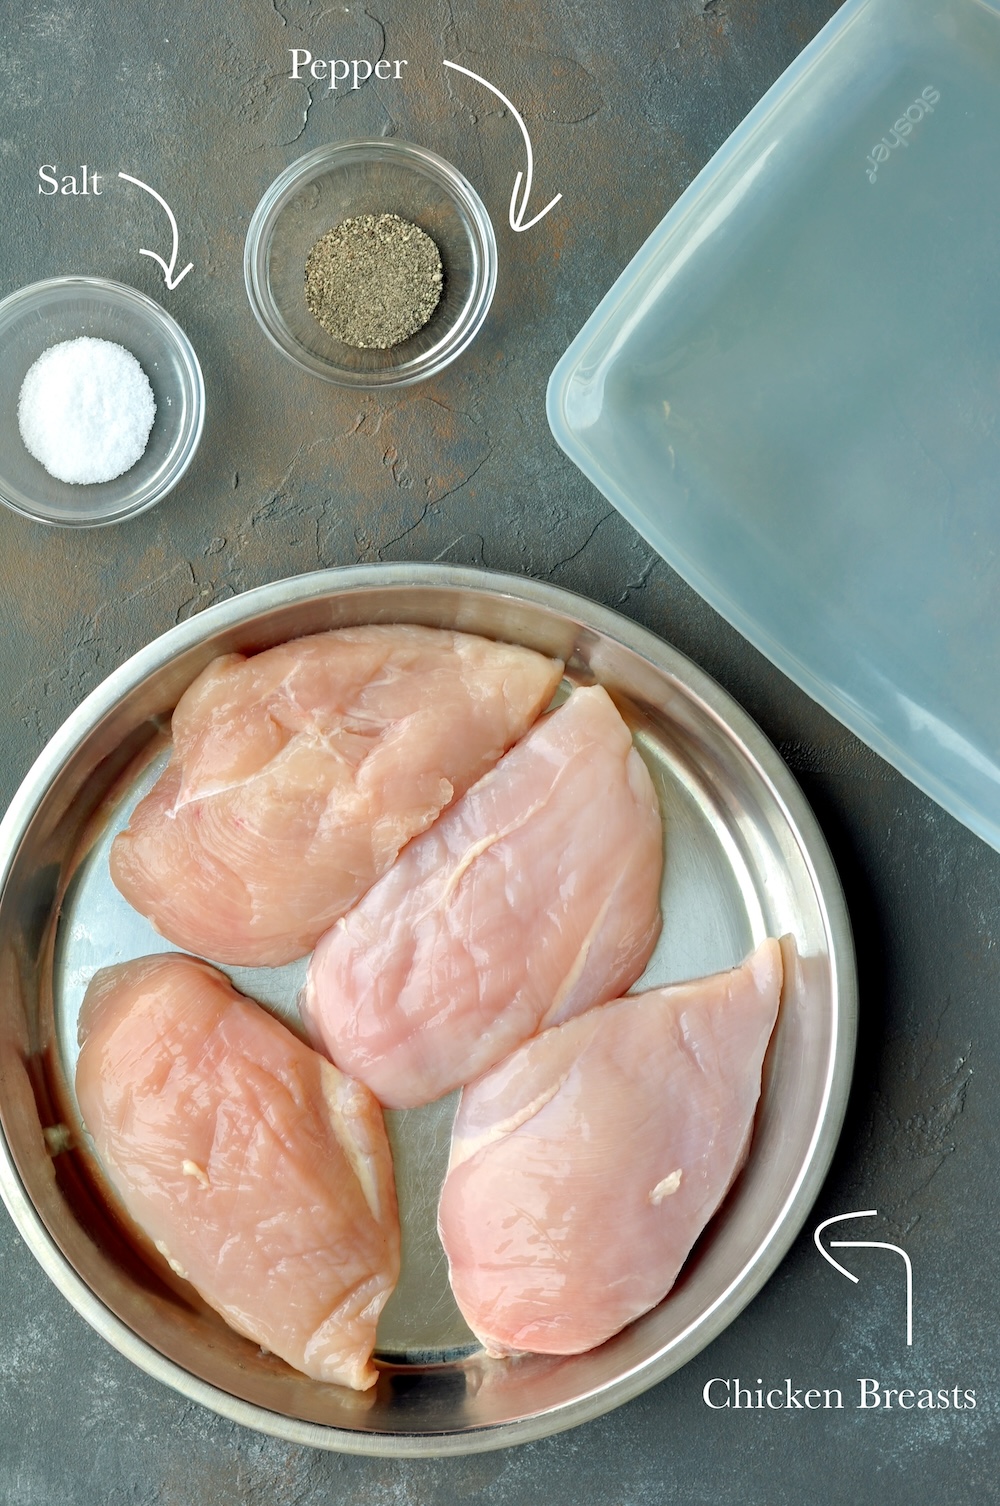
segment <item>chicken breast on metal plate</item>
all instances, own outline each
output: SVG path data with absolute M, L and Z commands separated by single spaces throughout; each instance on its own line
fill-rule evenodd
M 394 865 L 319 943 L 310 964 L 300 1006 L 312 1039 L 343 1069 L 367 1083 L 385 1106 L 410 1107 L 429 1102 L 477 1076 L 538 1030 L 619 995 L 637 979 L 653 950 L 660 927 L 659 891 L 663 860 L 662 823 L 653 782 L 614 703 L 601 687 L 575 690 L 427 831 L 402 852 Z
M 400 1238 L 391 1157 L 379 1106 L 365 1087 L 347 1078 L 206 964 L 167 953 L 104 969 L 95 976 L 84 999 L 76 1089 L 83 1118 L 107 1177 L 133 1219 L 168 1261 L 232 1327 L 314 1379 L 366 1390 L 378 1374 L 371 1361 L 378 1317 L 398 1279 Z
M 782 977 L 780 944 L 768 939 L 740 968 L 698 981 L 659 989 L 601 1006 L 536 1037 L 463 1092 L 455 1123 L 451 1159 L 439 1206 L 439 1227 L 458 1307 L 489 1353 L 580 1353 L 601 1343 L 662 1300 L 746 1158 L 760 1088 L 762 1064 L 777 1014 Z
M 163 775 L 112 845 L 111 876 L 124 897 L 172 943 L 213 960 L 242 966 L 279 966 L 307 953 L 322 933 L 390 866 L 400 849 L 494 763 L 546 707 L 561 676 L 562 664 L 530 650 L 455 632 L 408 625 L 373 625 L 330 631 L 283 644 L 252 656 L 227 655 L 211 663 L 182 696 L 172 719 L 173 754 Z

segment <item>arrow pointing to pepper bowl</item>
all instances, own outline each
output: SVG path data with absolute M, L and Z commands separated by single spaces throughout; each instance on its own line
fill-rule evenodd
M 448 60 L 443 60 L 443 66 L 463 73 L 489 90 L 509 109 L 516 120 L 523 136 L 527 157 L 527 171 L 523 174 L 519 170 L 516 176 L 509 211 L 509 222 L 513 231 L 520 232 L 528 230 L 542 219 L 563 197 L 558 193 L 545 207 L 525 223 L 524 218 L 531 189 L 533 172 L 533 154 L 529 135 L 524 121 L 514 105 L 497 87 L 468 68 Z M 523 190 L 518 203 L 518 197 L 523 181 Z
M 172 253 L 168 264 L 158 253 L 140 247 L 140 253 L 149 257 L 157 262 L 163 270 L 167 290 L 173 290 L 193 267 L 193 263 L 189 263 L 175 276 L 174 269 L 177 261 L 179 237 L 176 220 L 170 207 L 162 196 L 146 183 L 123 172 L 119 172 L 119 177 L 139 187 L 152 196 L 165 210 L 170 222 L 172 233 Z

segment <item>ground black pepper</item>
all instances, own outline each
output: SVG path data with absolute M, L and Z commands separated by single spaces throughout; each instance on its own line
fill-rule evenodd
M 308 309 L 328 333 L 349 346 L 362 349 L 387 349 L 410 337 L 428 321 L 440 301 L 443 278 L 441 258 L 435 242 L 421 228 L 395 214 L 367 215 L 348 217 L 320 238 L 310 250 L 305 266 L 305 296 Z

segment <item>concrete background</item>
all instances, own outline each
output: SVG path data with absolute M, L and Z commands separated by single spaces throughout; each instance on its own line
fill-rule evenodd
M 659 561 L 554 446 L 542 411 L 546 377 L 571 337 L 686 184 L 836 7 L 826 0 L 380 0 L 331 7 L 295 0 L 56 3 L 7 6 L 0 25 L 0 296 L 47 275 L 89 272 L 125 281 L 163 301 L 194 341 L 209 395 L 204 439 L 192 470 L 162 506 L 122 527 L 82 532 L 48 530 L 0 509 L 0 802 L 7 803 L 36 754 L 81 697 L 135 649 L 192 612 L 259 583 L 326 565 L 436 559 L 521 573 L 571 588 L 624 612 L 684 650 L 737 697 L 786 756 L 820 819 L 845 883 L 859 954 L 862 1034 L 847 1127 L 814 1217 L 767 1288 L 715 1344 L 679 1373 L 603 1420 L 530 1446 L 467 1459 L 393 1462 L 337 1457 L 277 1442 L 230 1425 L 146 1378 L 93 1334 L 54 1290 L 0 1211 L 0 1501 L 6 1506 L 193 1506 L 223 1500 L 272 1506 L 561 1502 L 646 1503 L 969 1503 L 996 1500 L 998 1125 L 997 937 L 1000 920 L 1000 858 L 909 785 L 775 671 Z M 419 141 L 455 162 L 474 182 L 495 219 L 502 258 L 496 304 L 472 349 L 440 378 L 394 397 L 351 396 L 292 369 L 260 334 L 244 297 L 241 256 L 246 225 L 259 196 L 284 165 L 325 140 L 384 134 Z M 898 1281 L 870 1278 L 863 1298 L 815 1254 L 810 1231 L 822 1216 L 877 1206 L 883 1237 L 903 1240 L 916 1270 L 914 1349 L 900 1345 Z M 440 68 L 446 56 L 494 79 L 523 110 L 536 149 L 536 208 L 559 190 L 564 200 L 534 231 L 516 237 L 504 223 L 521 145 L 513 122 L 485 92 Z M 704 1382 L 715 1375 L 844 1388 L 844 1412 L 710 1412 L 701 1401 Z M 407 57 L 406 80 L 334 96 L 287 80 L 289 47 L 326 55 Z M 889 1384 L 974 1389 L 976 1410 L 893 1413 L 854 1410 L 857 1376 Z M 153 201 L 115 178 L 120 169 L 156 186 L 175 209 L 191 274 L 170 294 L 139 245 L 160 246 L 164 224 Z M 38 197 L 40 163 L 106 174 L 102 198 Z

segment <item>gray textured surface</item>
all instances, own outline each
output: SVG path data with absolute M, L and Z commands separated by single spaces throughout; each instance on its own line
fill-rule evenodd
M 181 486 L 159 509 L 117 529 L 72 534 L 0 515 L 0 681 L 5 709 L 0 799 L 7 801 L 36 753 L 81 696 L 134 649 L 174 622 L 237 590 L 324 564 L 438 558 L 545 577 L 618 608 L 678 645 L 736 695 L 785 754 L 822 822 L 844 879 L 859 949 L 862 1015 L 858 1069 L 845 1134 L 814 1218 L 877 1206 L 881 1237 L 904 1242 L 916 1269 L 914 1349 L 902 1345 L 900 1282 L 873 1259 L 856 1289 L 817 1257 L 808 1228 L 763 1294 L 702 1357 L 640 1399 L 581 1430 L 516 1450 L 464 1460 L 392 1463 L 322 1455 L 240 1431 L 148 1380 L 94 1336 L 55 1292 L 0 1212 L 0 1502 L 14 1506 L 105 1503 L 449 1503 L 606 1502 L 613 1506 L 659 1503 L 967 1503 L 996 1500 L 998 1138 L 997 939 L 1000 915 L 1000 860 L 798 693 L 670 573 L 564 459 L 548 435 L 542 406 L 546 376 L 572 335 L 684 185 L 834 9 L 831 0 L 626 0 L 351 4 L 96 0 L 89 4 L 26 4 L 0 19 L 0 295 L 46 275 L 81 271 L 124 280 L 162 299 L 192 338 L 204 366 L 209 410 L 200 454 Z M 456 163 L 480 190 L 497 224 L 502 264 L 495 308 L 470 352 L 437 380 L 392 398 L 350 396 L 291 369 L 256 329 L 242 289 L 242 234 L 259 194 L 286 163 L 324 140 L 383 133 L 420 141 Z M 538 205 L 559 190 L 564 200 L 537 229 L 516 237 L 504 225 L 520 145 L 514 123 L 473 84 L 440 69 L 445 56 L 493 78 L 524 110 L 535 146 Z M 844 1412 L 709 1412 L 700 1393 L 714 1375 L 844 1388 Z M 309 46 L 318 55 L 408 57 L 407 81 L 334 96 L 287 81 L 288 47 Z M 852 1406 L 859 1375 L 895 1385 L 974 1388 L 976 1411 L 862 1412 Z M 161 246 L 165 226 L 152 200 L 115 179 L 121 169 L 159 188 L 175 209 L 191 274 L 169 295 L 138 246 Z M 37 196 L 39 164 L 106 173 L 102 199 Z

